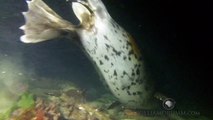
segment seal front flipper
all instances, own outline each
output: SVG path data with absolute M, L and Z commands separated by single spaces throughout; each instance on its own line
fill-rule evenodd
M 24 30 L 25 35 L 21 36 L 21 41 L 25 43 L 35 43 L 40 42 L 51 39 L 59 37 L 63 35 L 65 35 L 65 33 L 74 34 L 75 34 L 75 30 L 77 26 L 76 26 L 69 22 L 63 19 L 43 2 L 42 0 L 34 0 L 30 1 L 27 1 L 28 6 L 29 10 L 27 12 L 23 12 L 24 17 L 26 22 L 25 25 L 21 26 L 20 29 Z

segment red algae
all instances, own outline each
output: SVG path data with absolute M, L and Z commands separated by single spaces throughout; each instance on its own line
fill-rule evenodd
M 37 110 L 36 113 L 36 120 L 44 120 L 44 112 L 41 108 Z

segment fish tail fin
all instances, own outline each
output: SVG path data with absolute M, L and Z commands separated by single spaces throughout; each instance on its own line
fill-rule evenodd
M 35 43 L 44 41 L 55 38 L 59 37 L 65 33 L 67 32 L 71 33 L 76 31 L 75 26 L 69 22 L 65 20 L 56 13 L 41 0 L 34 0 L 30 1 L 26 1 L 28 5 L 28 11 L 22 13 L 24 16 L 26 22 L 25 25 L 21 26 L 20 29 L 22 29 L 24 31 L 24 35 L 21 36 L 20 39 L 22 42 L 27 43 Z

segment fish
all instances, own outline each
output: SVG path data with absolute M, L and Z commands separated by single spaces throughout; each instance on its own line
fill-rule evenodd
M 101 0 L 88 0 L 66 1 L 70 4 L 73 11 L 77 18 L 80 22 L 77 26 L 68 21 L 64 19 L 49 7 L 46 3 L 41 0 L 30 0 L 32 1 L 27 1 L 28 11 L 22 13 L 25 19 L 25 24 L 19 28 L 25 32 L 20 38 L 21 41 L 25 43 L 36 43 L 45 41 L 50 40 L 56 38 L 64 37 L 69 39 L 73 41 L 78 41 L 81 47 L 81 48 L 92 62 L 97 70 L 103 78 L 112 93 L 125 107 L 137 109 L 145 109 L 149 108 L 152 103 L 153 95 L 154 94 L 153 85 L 149 84 L 149 80 L 146 73 L 145 66 L 141 51 L 137 44 L 131 35 L 112 18 L 108 12 L 104 4 Z

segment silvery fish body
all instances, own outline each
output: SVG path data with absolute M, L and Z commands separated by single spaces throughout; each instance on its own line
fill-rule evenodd
M 72 7 L 75 14 L 80 21 L 80 25 L 74 25 L 67 21 L 63 19 L 52 10 L 41 0 L 33 0 L 28 3 L 29 10 L 23 13 L 25 17 L 26 21 L 25 25 L 20 28 L 24 30 L 25 34 L 21 37 L 21 41 L 27 43 L 35 43 L 47 40 L 61 36 L 65 35 L 69 37 L 77 36 L 84 50 L 89 57 L 94 63 L 99 72 L 103 77 L 111 91 L 119 100 L 121 102 L 128 107 L 135 108 L 147 108 L 149 103 L 152 98 L 152 89 L 147 82 L 146 73 L 145 75 L 143 60 L 140 51 L 137 46 L 132 37 L 120 26 L 113 20 L 107 11 L 102 1 L 98 0 L 91 0 L 72 2 Z

